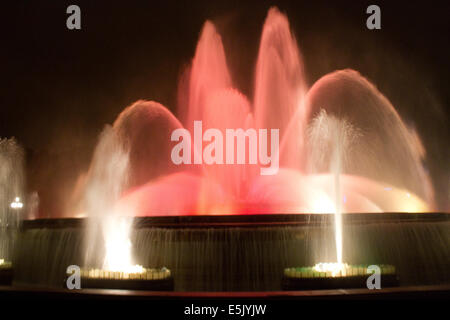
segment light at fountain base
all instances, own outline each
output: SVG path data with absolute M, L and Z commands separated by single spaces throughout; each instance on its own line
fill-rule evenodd
M 0 285 L 12 285 L 13 273 L 12 263 L 4 260 L 5 259 L 0 259 Z
M 158 269 L 150 268 L 139 268 L 138 272 L 111 271 L 102 269 L 81 269 L 81 288 L 100 289 L 112 289 L 135 290 L 162 291 L 172 291 L 174 287 L 173 278 L 169 269 L 165 268 Z
M 320 263 L 310 267 L 303 267 L 285 268 L 282 283 L 283 290 L 308 290 L 335 289 L 358 288 L 367 288 L 367 280 L 372 273 L 368 269 L 368 265 L 349 265 L 345 263 Z M 399 285 L 395 267 L 391 265 L 378 265 L 381 271 L 381 287 L 394 287 Z

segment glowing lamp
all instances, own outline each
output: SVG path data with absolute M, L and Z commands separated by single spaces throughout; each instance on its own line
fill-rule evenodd
M 23 203 L 21 202 L 19 197 L 16 197 L 14 202 L 11 203 L 10 206 L 12 209 L 22 209 L 23 207 Z

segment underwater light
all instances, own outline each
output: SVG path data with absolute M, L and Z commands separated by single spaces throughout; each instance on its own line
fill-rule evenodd
M 13 273 L 12 263 L 3 259 L 0 259 L 0 285 L 12 285 Z
M 283 290 L 325 289 L 358 288 L 367 288 L 367 280 L 372 274 L 368 265 L 349 265 L 345 263 L 319 263 L 311 267 L 297 267 L 285 269 L 282 284 Z M 398 278 L 395 267 L 391 265 L 379 265 L 381 281 L 382 287 L 391 287 L 398 286 Z
M 81 288 L 108 289 L 146 290 L 157 291 L 172 291 L 174 286 L 172 274 L 170 270 L 164 267 L 162 268 L 144 268 L 140 265 L 135 268 L 130 269 L 130 272 L 122 271 L 109 271 L 109 270 L 93 268 L 89 269 L 81 269 Z
M 313 268 L 314 272 L 325 273 L 332 276 L 333 277 L 341 276 L 345 276 L 346 275 L 349 268 L 348 264 L 344 263 L 317 263 Z

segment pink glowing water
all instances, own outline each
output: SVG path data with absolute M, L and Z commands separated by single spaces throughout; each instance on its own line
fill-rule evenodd
M 335 212 L 338 204 L 344 212 L 420 211 L 430 210 L 433 205 L 432 189 L 422 164 L 421 148 L 388 100 L 367 80 L 354 70 L 338 71 L 324 76 L 308 90 L 305 83 L 302 57 L 285 15 L 273 7 L 269 12 L 263 27 L 255 73 L 254 94 L 251 100 L 234 87 L 220 36 L 211 22 L 205 22 L 191 66 L 186 71 L 179 88 L 178 118 L 163 106 L 155 102 L 137 102 L 123 111 L 113 126 L 130 155 L 129 179 L 126 192 L 118 204 L 119 211 L 131 216 L 219 214 L 278 213 L 308 213 Z M 177 128 L 184 127 L 191 131 L 195 120 L 202 120 L 204 129 L 216 128 L 224 132 L 226 128 L 280 129 L 280 171 L 274 176 L 259 176 L 259 165 L 174 165 L 170 159 L 171 149 L 176 143 L 170 141 L 170 133 Z M 342 203 L 336 203 L 336 180 Z M 104 183 L 114 183 L 106 175 Z

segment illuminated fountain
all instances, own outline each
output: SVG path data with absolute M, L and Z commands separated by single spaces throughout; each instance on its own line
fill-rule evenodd
M 253 98 L 246 97 L 234 86 L 220 36 L 211 22 L 205 22 L 192 63 L 180 80 L 177 118 L 165 107 L 155 101 L 137 101 L 122 112 L 112 126 L 105 129 L 96 148 L 89 171 L 80 180 L 73 197 L 82 199 L 77 216 L 87 218 L 87 234 L 81 234 L 84 219 L 65 221 L 68 231 L 51 231 L 60 240 L 58 245 L 48 239 L 48 231 L 43 231 L 39 221 L 30 221 L 24 229 L 19 259 L 31 261 L 30 255 L 46 267 L 32 272 L 24 267 L 19 276 L 21 282 L 35 282 L 39 271 L 50 275 L 40 283 L 60 284 L 61 270 L 72 264 L 84 264 L 83 277 L 98 279 L 157 279 L 174 276 L 176 291 L 281 290 L 281 275 L 303 278 L 316 275 L 334 278 L 361 274 L 358 265 L 380 263 L 385 275 L 401 273 L 406 284 L 449 282 L 445 272 L 448 262 L 448 215 L 421 214 L 434 210 L 433 191 L 422 162 L 425 153 L 416 133 L 406 126 L 392 105 L 374 85 L 356 71 L 342 70 L 325 75 L 310 88 L 306 84 L 301 53 L 293 36 L 286 16 L 274 8 L 269 10 L 263 29 L 256 65 Z M 172 140 L 174 130 L 186 128 L 195 141 L 195 121 L 202 121 L 202 130 L 216 129 L 225 137 L 227 128 L 279 130 L 280 149 L 270 151 L 271 162 L 235 164 L 174 164 L 172 154 L 175 146 L 181 142 Z M 42 249 L 59 252 L 59 260 L 43 261 L 28 247 L 35 238 Z M 189 140 L 191 160 L 203 154 L 216 140 L 201 144 Z M 261 169 L 269 167 L 279 158 L 279 169 L 274 175 L 260 175 Z M 414 267 L 408 265 L 410 259 L 418 259 Z M 86 251 L 78 249 L 81 242 L 86 244 Z M 289 266 L 313 266 L 305 269 Z M 74 248 L 74 252 L 67 253 L 67 248 Z M 417 248 L 427 247 L 417 254 Z
M 120 136 L 110 127 L 106 127 L 101 135 L 92 160 L 91 166 L 84 185 L 83 207 L 88 215 L 85 267 L 82 271 L 82 287 L 133 289 L 131 288 L 154 289 L 154 282 L 170 279 L 170 270 L 147 269 L 133 263 L 132 248 L 130 238 L 132 219 L 126 216 L 126 212 L 118 212 L 114 205 L 129 182 L 129 168 L 130 154 L 126 144 L 122 141 Z M 170 283 L 163 288 L 170 289 Z
M 131 169 L 135 178 L 131 188 L 120 201 L 120 206 L 130 211 L 131 216 L 199 215 L 218 214 L 329 213 L 338 208 L 343 212 L 424 212 L 433 208 L 432 190 L 421 162 L 423 154 L 412 133 L 404 124 L 388 100 L 362 76 L 351 70 L 338 71 L 323 77 L 308 91 L 305 85 L 302 62 L 295 40 L 291 34 L 287 18 L 275 9 L 271 9 L 264 25 L 256 69 L 254 98 L 252 102 L 234 87 L 228 70 L 221 40 L 212 23 L 208 22 L 204 26 L 191 67 L 187 69 L 180 87 L 179 122 L 166 108 L 155 102 L 138 102 L 127 108 L 120 116 L 115 125 L 118 131 L 128 130 L 132 146 L 137 152 L 130 152 L 135 159 Z M 193 133 L 195 120 L 202 121 L 203 129 L 216 128 L 225 135 L 225 128 L 279 129 L 281 142 L 279 155 L 281 168 L 274 176 L 259 176 L 259 164 L 228 165 L 212 164 L 174 165 L 170 157 L 176 142 L 170 140 L 172 131 L 183 126 Z M 334 189 L 339 186 L 339 193 L 347 198 L 344 204 L 336 200 L 339 196 Z M 172 193 L 179 195 L 174 201 Z M 200 154 L 205 150 L 193 150 Z M 205 142 L 202 149 L 209 148 Z M 185 191 L 186 197 L 178 194 Z
M 17 229 L 22 218 L 21 214 L 24 205 L 21 201 L 24 196 L 24 159 L 23 161 L 24 154 L 22 149 L 14 139 L 0 139 L 0 284 L 10 284 L 12 280 L 12 262 L 14 245 Z
M 226 128 L 279 129 L 282 143 L 279 154 L 281 165 L 279 173 L 273 176 L 259 176 L 258 164 L 233 165 L 205 164 L 187 168 L 179 168 L 180 172 L 164 175 L 132 190 L 119 203 L 120 211 L 131 210 L 131 216 L 212 214 L 331 213 L 335 215 L 335 228 L 336 264 L 325 265 L 344 269 L 343 256 L 342 214 L 346 212 L 400 212 L 429 211 L 433 206 L 432 190 L 421 161 L 421 149 L 388 100 L 360 74 L 351 70 L 338 71 L 323 77 L 310 89 L 306 88 L 300 52 L 290 31 L 287 18 L 276 9 L 271 9 L 264 25 L 256 68 L 254 100 L 250 101 L 233 86 L 220 37 L 211 23 L 207 22 L 203 29 L 192 64 L 185 76 L 185 84 L 180 88 L 181 96 L 180 117 L 184 126 L 195 133 L 194 121 L 202 120 L 203 128 L 217 128 L 225 135 Z M 160 113 L 160 104 L 140 102 L 130 107 L 140 113 Z M 151 162 L 169 158 L 169 148 L 162 148 L 158 155 L 153 154 Z M 181 125 L 167 112 L 166 121 L 175 128 Z M 169 130 L 153 133 L 159 136 L 169 135 Z M 142 126 L 142 120 L 137 117 L 133 126 Z M 145 162 L 142 168 L 133 169 L 141 171 L 150 166 Z M 193 154 L 202 154 L 205 150 L 193 150 Z M 157 136 L 148 136 L 150 142 Z M 170 160 L 166 160 L 167 167 L 172 164 Z

